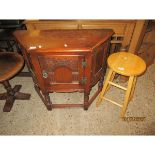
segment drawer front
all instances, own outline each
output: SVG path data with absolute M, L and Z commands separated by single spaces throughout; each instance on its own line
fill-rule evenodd
M 79 90 L 84 88 L 84 86 L 81 82 L 81 81 L 84 76 L 84 68 L 82 67 L 82 63 L 85 57 L 82 55 L 65 55 L 53 54 L 50 54 L 46 55 L 37 55 L 37 59 L 42 77 L 41 80 L 44 81 L 44 86 L 45 86 L 47 90 L 61 92 L 69 92 Z

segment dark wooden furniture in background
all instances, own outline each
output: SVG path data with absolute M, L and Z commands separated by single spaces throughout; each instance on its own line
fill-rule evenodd
M 30 94 L 25 94 L 18 91 L 21 89 L 21 85 L 16 85 L 13 89 L 11 86 L 9 82 L 9 79 L 16 75 L 21 69 L 23 67 L 24 63 L 23 57 L 19 55 L 20 54 L 9 52 L 1 52 L 0 50 L 0 83 L 2 83 L 7 91 L 6 93 L 0 94 L 0 100 L 6 100 L 5 107 L 4 105 L 3 111 L 6 112 L 10 112 L 11 109 L 15 100 L 16 99 L 25 100 L 30 99 Z
M 21 30 L 26 29 L 25 23 L 24 25 L 23 22 L 25 20 L 0 20 L 0 49 L 4 49 L 4 50 L 12 52 L 15 51 L 20 52 L 20 49 L 13 35 L 11 34 L 16 30 Z
M 30 31 L 16 31 L 14 34 L 17 40 L 21 44 L 23 54 L 27 63 L 29 69 L 32 74 L 36 90 L 48 109 L 51 110 L 52 108 L 75 107 L 83 107 L 86 111 L 90 105 L 99 93 L 101 91 L 105 72 L 106 72 L 106 62 L 108 54 L 111 37 L 113 34 L 113 30 L 47 30 L 45 31 L 34 30 Z M 73 92 L 75 91 L 84 92 L 84 104 L 52 104 L 51 99 L 50 101 L 49 93 L 56 92 Z M 99 82 L 98 90 L 90 100 L 89 95 L 92 87 Z
M 19 45 L 16 41 L 15 37 L 13 36 L 13 32 L 16 30 L 26 30 L 26 27 L 24 23 L 23 24 L 24 20 L 0 20 L 0 49 L 4 51 L 13 52 L 19 52 L 17 53 L 21 54 L 21 50 Z M 25 77 L 30 77 L 30 73 L 26 71 L 23 71 L 19 73 L 18 76 Z

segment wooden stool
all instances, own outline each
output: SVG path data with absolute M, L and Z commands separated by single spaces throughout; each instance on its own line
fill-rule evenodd
M 16 85 L 12 90 L 10 83 L 9 84 L 9 79 L 16 75 L 21 69 L 23 67 L 24 61 L 22 57 L 18 54 L 10 52 L 0 52 L 0 83 L 2 83 L 7 91 L 8 92 L 0 94 L 0 100 L 6 100 L 5 107 L 4 105 L 3 111 L 6 112 L 10 112 L 12 107 L 15 100 L 15 99 L 19 99 L 23 100 L 30 99 L 30 94 L 25 94 L 18 91 L 21 89 L 21 85 Z
M 96 104 L 97 108 L 100 105 L 103 99 L 109 101 L 114 104 L 122 108 L 121 115 L 121 117 L 124 117 L 128 104 L 131 99 L 132 98 L 136 82 L 137 76 L 143 73 L 146 69 L 146 65 L 144 61 L 139 57 L 131 53 L 127 52 L 117 52 L 119 53 L 115 53 L 109 56 L 108 61 L 108 65 L 110 69 L 106 79 L 102 90 L 99 96 L 99 98 Z M 118 88 L 122 89 L 126 91 L 125 97 L 123 105 L 104 97 L 105 93 L 106 93 L 110 86 L 111 85 L 112 85 Z M 116 73 L 120 74 L 121 75 L 127 76 L 129 77 L 128 86 L 127 88 L 124 87 L 112 82 Z

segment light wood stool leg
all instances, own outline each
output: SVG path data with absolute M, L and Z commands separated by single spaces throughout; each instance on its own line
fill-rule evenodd
M 106 79 L 102 90 L 99 96 L 98 100 L 96 104 L 97 107 L 101 104 L 102 100 L 107 88 L 108 84 L 109 81 L 113 73 L 113 71 L 114 70 L 110 69 Z
M 127 90 L 125 96 L 124 104 L 123 105 L 121 113 L 121 117 L 124 117 L 126 110 L 128 105 L 131 92 L 133 85 L 134 80 L 134 76 L 130 76 L 129 79 Z
M 112 82 L 114 79 L 116 73 L 113 71 L 111 76 L 109 80 L 110 81 Z M 110 86 L 109 82 L 105 91 L 105 93 L 109 90 Z
M 131 92 L 130 96 L 130 100 L 129 98 L 130 102 L 132 100 L 135 88 L 137 79 L 136 75 L 134 78 L 134 79 Z

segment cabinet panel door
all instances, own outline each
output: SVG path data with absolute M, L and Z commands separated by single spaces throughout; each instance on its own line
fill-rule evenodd
M 106 65 L 107 60 L 109 43 L 107 42 L 103 44 L 102 44 L 96 48 L 95 48 L 93 52 L 94 52 L 93 55 L 93 61 L 92 76 L 92 83 L 94 86 L 101 77 L 105 71 L 107 66 Z
M 83 87 L 85 86 L 81 85 L 81 80 L 84 75 L 84 68 L 82 68 L 82 61 L 84 60 L 84 56 L 82 55 L 62 55 L 54 54 L 51 54 L 47 55 L 38 55 L 38 60 L 40 67 L 40 68 L 45 85 L 47 89 L 61 91 L 61 92 L 65 91 L 73 91 L 77 89 L 83 89 Z

